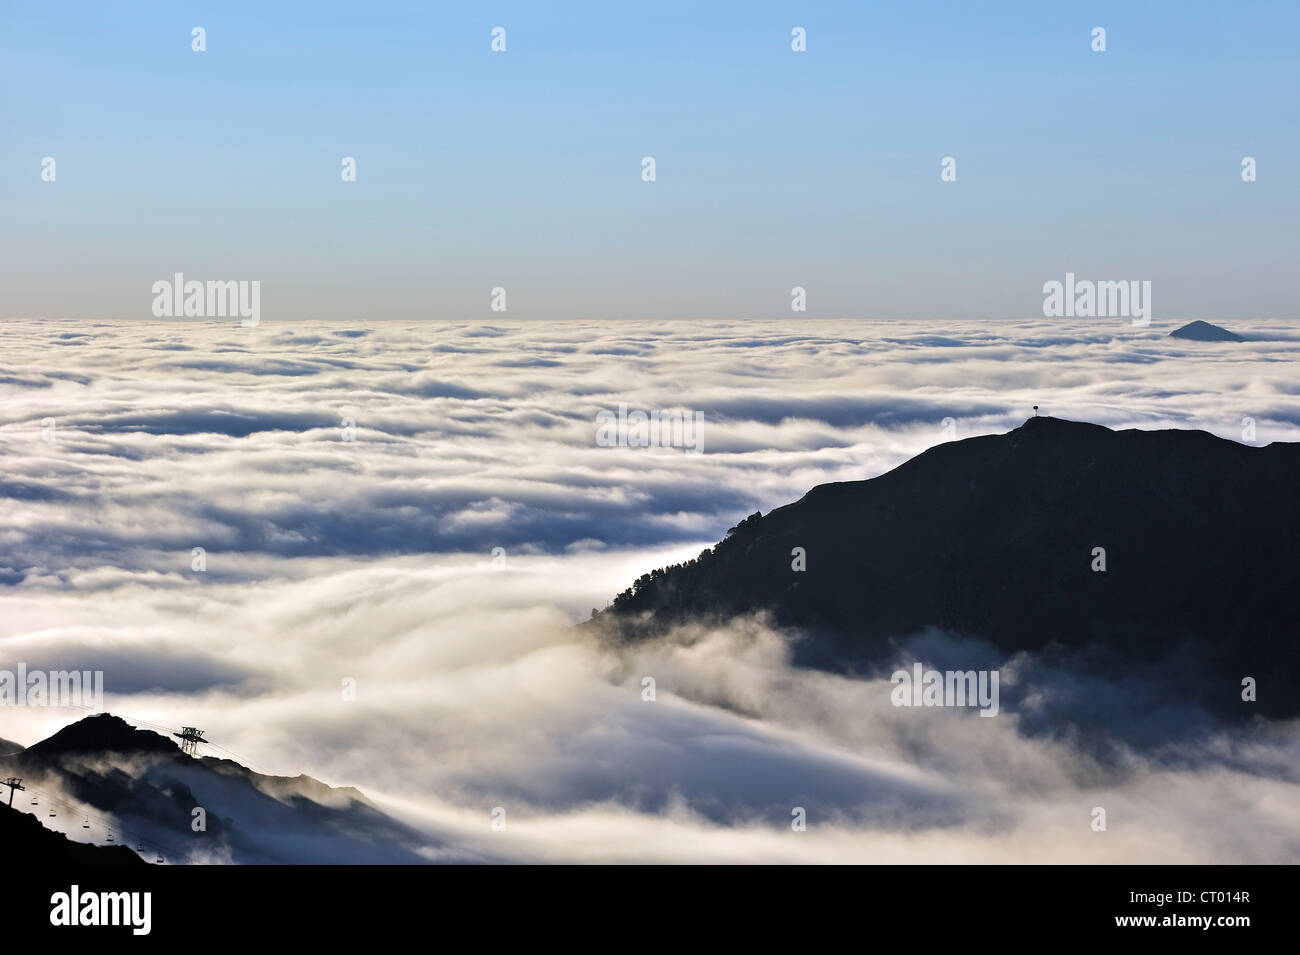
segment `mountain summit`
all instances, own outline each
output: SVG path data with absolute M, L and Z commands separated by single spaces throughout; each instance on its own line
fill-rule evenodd
M 1239 342 L 1246 341 L 1243 337 L 1219 326 L 1198 320 L 1187 324 L 1171 332 L 1170 337 L 1209 342 L 1228 341 Z
M 759 610 L 806 636 L 797 649 L 798 661 L 831 668 L 855 668 L 884 659 L 893 642 L 931 628 L 991 643 L 1000 653 L 1094 647 L 1147 663 L 1173 657 L 1202 664 L 1224 700 L 1237 700 L 1243 676 L 1269 682 L 1273 692 L 1260 696 L 1259 711 L 1295 712 L 1297 695 L 1286 684 L 1300 676 L 1294 637 L 1300 606 L 1300 444 L 1251 447 L 1192 430 L 1124 431 L 1050 417 L 1035 417 L 1008 433 L 944 443 L 871 480 L 820 485 L 793 504 L 742 520 L 724 540 L 692 561 L 646 574 L 592 622 L 618 639 L 637 639 L 688 621 L 718 621 Z

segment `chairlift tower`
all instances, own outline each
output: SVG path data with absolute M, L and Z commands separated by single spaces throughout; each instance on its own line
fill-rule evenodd
M 181 748 L 183 752 L 194 757 L 198 757 L 198 745 L 210 742 L 202 737 L 203 730 L 193 727 L 182 727 L 182 732 L 172 734 L 182 740 Z
M 26 789 L 22 784 L 22 779 L 18 777 L 10 777 L 4 780 L 4 785 L 10 786 L 9 801 L 8 805 L 12 807 L 13 798 L 15 791 Z

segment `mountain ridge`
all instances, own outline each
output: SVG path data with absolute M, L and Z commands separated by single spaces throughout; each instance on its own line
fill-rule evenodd
M 92 817 L 110 816 L 117 831 L 160 851 L 169 862 L 212 861 L 295 864 L 376 863 L 427 864 L 416 848 L 433 845 L 428 836 L 384 814 L 353 787 L 332 787 L 309 776 L 267 776 L 230 759 L 188 756 L 166 736 L 134 727 L 119 717 L 103 712 L 79 720 L 0 762 L 7 770 L 23 777 L 29 788 L 58 795 L 59 800 L 90 808 Z M 193 828 L 197 809 L 203 809 L 204 829 Z M 67 810 L 54 818 L 75 817 L 79 810 Z
M 1010 432 L 942 443 L 871 479 L 820 485 L 767 515 L 751 515 L 693 561 L 645 574 L 590 623 L 614 640 L 637 640 L 691 620 L 718 622 L 758 611 L 801 635 L 795 659 L 808 665 L 841 669 L 879 664 L 899 640 L 932 629 L 989 642 L 1002 653 L 1095 646 L 1144 663 L 1179 653 L 1201 665 L 1202 676 L 1226 685 L 1196 687 L 1226 701 L 1244 676 L 1291 679 L 1300 675 L 1287 643 L 1300 602 L 1300 444 L 1242 445 L 1198 430 L 1112 430 L 1098 424 L 1035 416 Z M 1258 710 L 1276 715 L 1296 713 L 1295 694 L 1278 693 L 1276 683 Z M 792 569 L 801 546 L 807 570 Z
M 62 833 L 44 827 L 38 818 L 0 802 L 0 839 L 8 852 L 32 865 L 117 866 L 139 866 L 149 864 L 125 845 L 101 845 L 74 842 Z

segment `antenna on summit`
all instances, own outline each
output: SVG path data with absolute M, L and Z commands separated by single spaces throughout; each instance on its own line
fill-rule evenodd
M 182 727 L 182 732 L 171 734 L 182 740 L 181 748 L 183 753 L 197 757 L 198 745 L 210 742 L 202 737 L 203 731 L 194 727 Z

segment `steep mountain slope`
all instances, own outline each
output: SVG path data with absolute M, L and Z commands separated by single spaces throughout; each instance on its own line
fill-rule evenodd
M 0 770 L 22 776 L 31 785 L 81 805 L 118 823 L 122 841 L 141 839 L 174 862 L 308 863 L 321 864 L 424 863 L 416 849 L 430 844 L 428 837 L 380 812 L 353 788 L 334 789 L 308 776 L 286 777 L 262 776 L 231 760 L 185 756 L 167 737 L 136 728 L 116 717 L 104 713 L 80 720 L 10 758 L 0 760 Z M 197 833 L 192 826 L 196 807 L 204 809 L 206 829 Z M 64 813 L 59 824 L 75 824 L 77 813 Z
M 0 842 L 12 858 L 24 860 L 24 865 L 137 866 L 147 864 L 138 855 L 124 845 L 102 846 L 73 842 L 61 833 L 45 828 L 36 817 L 0 802 Z
M 1194 690 L 1226 703 L 1239 701 L 1241 677 L 1254 676 L 1260 683 L 1259 712 L 1297 713 L 1297 623 L 1300 619 L 1300 445 L 1243 446 L 1196 430 L 1125 431 L 1037 416 L 1009 433 L 941 444 L 875 479 L 817 486 L 798 502 L 746 520 L 697 560 L 643 577 L 591 623 L 619 639 L 635 639 L 687 620 L 718 620 L 760 609 L 810 637 L 800 648 L 800 661 L 839 669 L 881 661 L 893 640 L 931 628 L 989 641 L 1005 653 L 1054 647 L 1097 647 L 1139 661 L 1177 658 L 1197 674 Z M 806 571 L 792 570 L 793 548 L 805 549 Z M 1105 571 L 1094 570 L 1096 547 L 1105 549 Z

